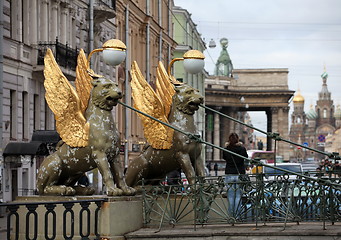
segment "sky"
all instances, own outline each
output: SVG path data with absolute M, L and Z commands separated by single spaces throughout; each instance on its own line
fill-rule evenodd
M 318 93 L 322 87 L 321 75 L 325 69 L 329 76 L 327 84 L 335 106 L 341 103 L 341 0 L 215 0 L 211 1 L 197 0 L 174 0 L 174 4 L 185 9 L 190 13 L 191 17 L 203 39 L 207 44 L 207 49 L 204 53 L 206 57 L 205 62 L 205 70 L 213 75 L 215 63 L 221 50 L 219 40 L 226 37 L 229 41 L 228 51 L 235 69 L 280 68 L 289 68 L 288 83 L 290 90 L 300 91 L 305 100 L 305 113 L 309 110 L 311 104 L 315 105 L 318 98 Z M 264 112 L 251 112 L 252 123 L 256 127 L 266 131 L 266 118 Z M 212 39 L 216 42 L 217 48 L 209 48 L 208 43 Z M 291 112 L 294 106 L 290 103 Z

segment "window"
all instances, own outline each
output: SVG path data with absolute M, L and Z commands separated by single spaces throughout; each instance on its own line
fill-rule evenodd
M 301 123 L 301 118 L 299 117 L 297 117 L 297 123 Z
M 22 128 L 23 140 L 28 140 L 28 136 L 29 130 L 28 131 L 29 121 L 29 108 L 28 93 L 25 91 L 23 91 L 22 94 Z
M 327 109 L 323 109 L 323 118 L 327 118 Z
M 40 103 L 39 99 L 39 95 L 38 94 L 34 94 L 34 103 L 33 120 L 33 130 L 39 130 L 40 124 L 39 125 L 40 121 L 40 117 L 39 119 L 40 113 L 40 107 L 39 103 Z
M 22 41 L 27 44 L 29 43 L 29 11 L 25 11 L 24 9 L 29 9 L 29 5 L 30 5 L 29 1 L 21 0 L 21 10 L 22 8 L 23 9 L 21 15 L 22 13 L 22 21 L 21 25 L 22 29 Z M 20 9 L 20 8 L 18 8 L 16 9 Z
M 10 13 L 11 31 L 11 38 L 12 38 L 18 41 L 21 41 L 21 36 L 22 32 L 22 13 L 21 1 L 17 0 L 13 0 L 11 1 L 10 2 Z
M 44 101 L 45 111 L 45 130 L 55 130 L 55 126 L 54 115 L 50 108 L 49 107 L 46 100 Z
M 276 166 L 285 170 L 292 171 L 290 172 L 302 173 L 302 169 L 301 165 L 278 165 Z M 264 173 L 266 174 L 273 175 L 281 175 L 285 174 L 285 172 L 281 170 L 274 169 L 269 167 L 265 167 L 264 169 Z
M 101 2 L 105 4 L 109 7 L 115 10 L 116 8 L 116 1 L 114 0 L 102 0 Z
M 15 138 L 16 140 L 17 132 L 17 106 L 16 91 L 14 90 L 10 90 L 10 138 L 14 140 Z
M 44 127 L 45 125 L 45 130 L 48 130 L 49 128 L 49 110 L 48 112 L 49 108 L 48 105 L 45 99 L 44 103 L 45 109 L 44 113 L 45 115 L 44 120 L 45 122 Z

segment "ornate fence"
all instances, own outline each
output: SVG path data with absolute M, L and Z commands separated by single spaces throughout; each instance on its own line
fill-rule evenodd
M 269 181 L 264 177 L 264 174 L 251 175 L 249 180 L 226 184 L 223 177 L 210 177 L 205 179 L 198 180 L 195 185 L 176 185 L 168 186 L 164 185 L 156 186 L 143 186 L 144 212 L 144 224 L 147 226 L 156 226 L 189 224 L 198 225 L 220 224 L 253 223 L 256 225 L 262 223 L 280 222 L 284 223 L 284 228 L 287 222 L 296 222 L 317 221 L 323 223 L 324 229 L 326 221 L 333 223 L 341 220 L 341 199 L 340 178 L 307 178 L 299 176 L 293 181 L 286 177 L 279 177 L 275 180 Z

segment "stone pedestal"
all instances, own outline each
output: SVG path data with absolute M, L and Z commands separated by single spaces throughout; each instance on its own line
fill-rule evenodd
M 142 198 L 133 198 L 124 200 L 119 198 L 109 198 L 108 202 L 104 202 L 102 205 L 100 219 L 99 218 L 100 226 L 100 232 L 102 237 L 106 237 L 110 239 L 114 239 L 113 237 L 123 236 L 126 233 L 134 231 L 143 227 L 143 219 Z M 122 237 L 123 240 L 126 238 Z
M 19 197 L 12 203 L 24 204 L 17 211 L 19 218 L 19 239 L 25 239 L 25 235 L 29 228 L 29 237 L 33 238 L 36 231 L 38 239 L 46 239 L 46 230 L 50 239 L 55 233 L 57 239 L 65 239 L 65 235 L 68 237 L 73 235 L 72 239 L 81 239 L 82 235 L 89 235 L 89 239 L 96 239 L 96 231 L 102 239 L 119 240 L 124 239 L 123 235 L 129 232 L 137 230 L 141 228 L 143 224 L 142 198 L 138 196 L 130 197 L 84 196 L 75 196 L 71 197 L 63 196 L 26 196 L 24 197 Z M 99 212 L 97 205 L 93 202 L 87 207 L 82 206 L 76 201 L 89 200 L 98 200 L 101 199 L 106 199 L 101 205 Z M 15 237 L 15 232 L 16 220 L 13 214 L 11 220 L 11 236 Z M 56 206 L 50 213 L 45 204 L 47 202 L 54 202 Z M 56 202 L 72 203 L 74 201 L 71 212 L 61 203 Z M 39 206 L 32 210 L 32 206 L 28 207 L 28 203 L 37 203 Z M 70 220 L 73 214 L 74 221 Z M 95 218 L 97 210 L 98 218 Z

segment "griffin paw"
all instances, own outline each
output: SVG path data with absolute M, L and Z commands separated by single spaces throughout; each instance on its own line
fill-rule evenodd
M 111 188 L 109 189 L 108 187 L 107 194 L 109 196 L 119 196 L 123 195 L 123 191 L 121 189 L 117 188 Z
M 123 192 L 123 195 L 130 196 L 134 195 L 136 194 L 136 190 L 134 188 L 126 186 L 127 187 L 123 187 L 121 188 Z

